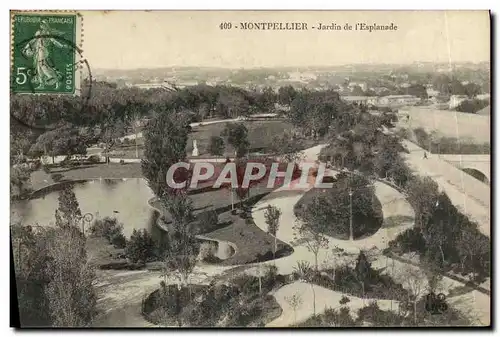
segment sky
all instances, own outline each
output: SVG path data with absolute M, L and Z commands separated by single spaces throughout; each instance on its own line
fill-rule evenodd
M 481 62 L 490 60 L 490 29 L 489 12 L 483 11 L 238 11 L 83 11 L 83 55 L 94 69 L 127 69 L 169 67 L 224 67 L 228 68 L 333 66 L 348 64 L 396 64 L 418 62 Z M 243 22 L 299 22 L 307 23 L 309 30 L 265 30 L 219 29 L 222 22 L 232 23 L 233 27 Z M 385 25 L 393 23 L 399 27 L 396 31 L 321 31 L 309 28 L 320 24 L 330 25 L 334 23 L 343 27 L 346 23 L 353 26 L 357 23 Z

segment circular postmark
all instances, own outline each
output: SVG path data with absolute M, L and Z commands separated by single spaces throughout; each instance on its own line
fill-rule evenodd
M 14 71 L 14 63 L 11 67 L 11 95 L 19 96 L 15 109 L 11 104 L 10 111 L 11 118 L 22 126 L 40 131 L 48 131 L 56 129 L 63 124 L 75 124 L 74 119 L 85 114 L 89 107 L 89 102 L 92 95 L 92 73 L 89 63 L 83 56 L 83 52 L 74 42 L 56 34 L 36 34 L 36 35 L 16 43 L 13 47 L 16 54 L 27 62 L 31 62 L 32 66 L 26 67 L 21 71 Z M 54 60 L 49 54 L 40 58 L 41 48 L 47 48 L 47 41 L 51 41 L 61 47 L 57 52 L 76 55 L 74 62 L 70 64 L 72 71 L 65 75 L 55 67 Z M 51 72 L 51 80 L 55 82 L 55 86 L 72 84 L 74 91 L 69 93 L 54 91 L 45 92 L 40 90 L 40 81 L 36 81 L 43 76 L 47 77 L 47 72 Z M 81 67 L 86 71 L 87 79 L 81 89 L 77 92 L 79 86 Z M 60 97 L 60 112 L 56 104 L 52 106 L 44 106 L 42 102 L 53 101 L 53 97 Z M 26 95 L 35 95 L 40 98 L 40 104 L 34 99 L 24 101 L 20 97 Z M 25 92 L 15 92 L 12 88 L 21 83 L 24 84 Z M 52 96 L 49 99 L 40 96 Z M 69 109 L 74 110 L 68 113 Z

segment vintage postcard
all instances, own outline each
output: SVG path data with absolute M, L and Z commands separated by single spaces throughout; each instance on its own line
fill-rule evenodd
M 11 283 L 15 307 L 13 327 L 169 327 L 331 327 L 491 327 L 491 154 L 490 125 L 491 106 L 490 13 L 486 11 L 48 11 L 11 11 L 10 144 L 11 256 L 16 283 Z

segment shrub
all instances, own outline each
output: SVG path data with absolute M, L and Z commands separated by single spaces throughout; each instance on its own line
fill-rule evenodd
M 210 154 L 218 156 L 222 156 L 224 152 L 224 141 L 222 137 L 218 136 L 211 136 L 209 145 L 208 150 Z
M 125 162 L 122 158 L 120 161 L 121 166 L 122 165 L 126 164 L 125 163 Z
M 53 173 L 55 174 L 51 174 L 51 177 L 54 182 L 58 182 L 62 180 L 63 176 L 62 174 L 58 173 Z
M 145 229 L 138 230 L 134 229 L 129 241 L 127 243 L 125 251 L 127 258 L 134 262 L 147 262 L 151 260 L 155 257 L 155 243 L 151 236 L 149 232 Z
M 339 304 L 343 305 L 349 303 L 350 301 L 350 299 L 346 296 L 343 295 L 340 301 L 339 300 Z
M 100 163 L 101 160 L 99 155 L 91 155 L 88 159 L 89 162 L 92 163 Z
M 414 228 L 410 228 L 401 233 L 393 240 L 389 242 L 389 245 L 395 252 L 400 253 L 415 252 L 424 253 L 426 249 L 425 239 L 422 235 L 420 230 Z
M 214 263 L 219 262 L 219 260 L 215 255 L 215 250 L 216 248 L 215 243 L 211 242 L 203 242 L 200 246 L 200 251 L 199 256 L 200 260 L 209 263 Z
M 116 218 L 107 217 L 95 220 L 93 224 L 90 228 L 90 232 L 92 236 L 97 237 L 103 237 L 107 239 L 111 244 L 114 237 L 122 234 L 123 228 L 123 224 L 119 223 Z M 121 239 L 116 239 L 119 240 Z
M 127 138 L 126 137 L 123 141 L 123 145 L 129 145 L 130 144 L 130 140 Z
M 111 238 L 110 243 L 116 248 L 120 248 L 118 249 L 125 248 L 127 243 L 126 240 L 125 235 L 124 237 L 123 233 L 115 233 Z

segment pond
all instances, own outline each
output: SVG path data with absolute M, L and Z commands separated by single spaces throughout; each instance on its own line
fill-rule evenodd
M 148 200 L 154 196 L 143 178 L 127 178 L 125 179 L 100 179 L 73 184 L 73 188 L 83 215 L 88 212 L 92 214 L 94 218 L 114 217 L 124 225 L 123 232 L 127 239 L 132 233 L 133 229 L 147 228 L 150 232 L 155 230 L 152 225 L 150 220 L 153 216 L 155 211 L 148 205 Z M 11 221 L 16 222 L 20 221 L 24 224 L 33 224 L 55 226 L 55 210 L 57 209 L 59 192 L 54 190 L 34 199 L 17 202 L 11 208 Z

